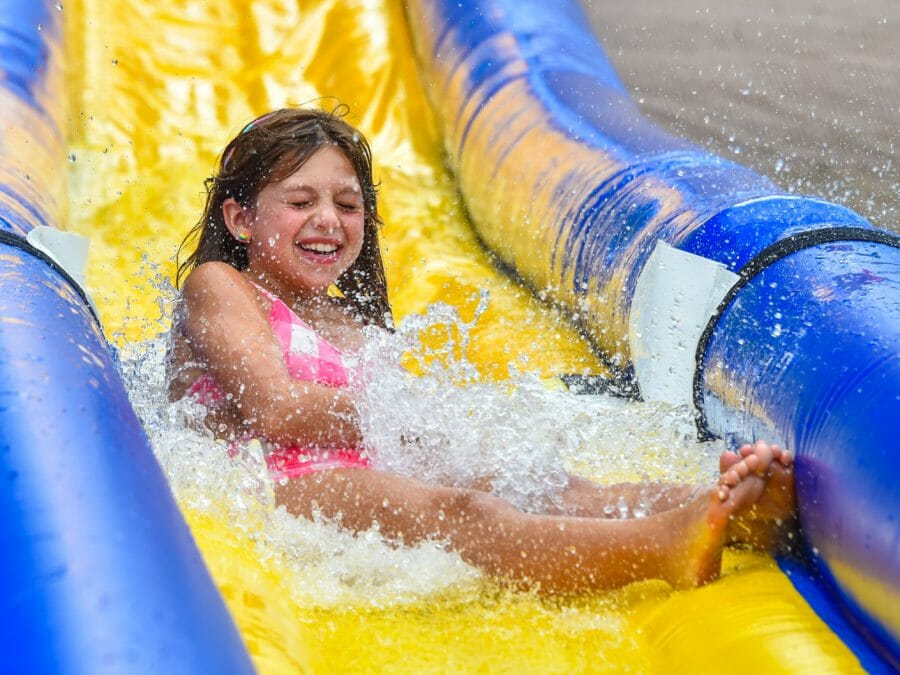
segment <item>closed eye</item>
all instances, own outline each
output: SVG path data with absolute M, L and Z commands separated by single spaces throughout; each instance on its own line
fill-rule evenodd
M 360 209 L 360 205 L 352 203 L 338 203 L 338 207 L 346 211 L 356 211 Z

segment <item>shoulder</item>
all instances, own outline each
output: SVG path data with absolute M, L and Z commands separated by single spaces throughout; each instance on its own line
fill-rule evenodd
M 201 264 L 192 270 L 185 281 L 182 291 L 186 294 L 209 287 L 216 287 L 223 284 L 230 285 L 250 284 L 241 272 L 225 262 L 214 261 Z
M 262 301 L 256 288 L 244 274 L 227 263 L 219 262 L 208 262 L 200 265 L 190 272 L 182 289 L 182 296 L 189 314 L 199 308 L 217 312 L 253 309 L 260 310 Z
M 233 299 L 237 299 L 243 296 L 252 299 L 256 297 L 256 292 L 254 287 L 244 274 L 227 263 L 217 261 L 204 263 L 192 270 L 185 281 L 182 291 L 183 297 L 189 301 L 204 297 L 215 298 L 220 296 Z

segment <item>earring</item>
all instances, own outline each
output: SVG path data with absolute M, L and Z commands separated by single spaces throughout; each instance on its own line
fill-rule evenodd
M 242 232 L 237 235 L 237 239 L 241 242 L 247 242 L 249 239 L 249 234 L 245 232 Z

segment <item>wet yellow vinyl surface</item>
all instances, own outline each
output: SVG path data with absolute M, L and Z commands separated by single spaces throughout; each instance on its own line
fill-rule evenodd
M 490 305 L 475 327 L 468 354 L 486 377 L 502 379 L 510 365 L 544 374 L 605 372 L 576 332 L 494 268 L 470 229 L 452 177 L 443 166 L 438 130 L 418 80 L 401 3 L 387 0 L 326 1 L 74 0 L 65 3 L 71 228 L 93 240 L 87 281 L 108 334 L 118 343 L 147 339 L 161 330 L 158 279 L 172 277 L 176 247 L 199 216 L 203 203 L 203 183 L 225 142 L 249 120 L 271 108 L 317 101 L 328 108 L 340 101 L 350 106 L 349 120 L 363 130 L 373 146 L 384 221 L 383 244 L 392 304 L 398 319 L 440 300 L 458 307 L 464 320 L 470 320 L 483 290 L 490 292 Z M 321 672 L 856 672 L 860 667 L 843 645 L 815 616 L 768 557 L 729 552 L 724 580 L 697 591 L 674 593 L 660 582 L 641 583 L 612 594 L 552 603 L 483 586 L 383 607 L 305 605 L 284 589 L 292 578 L 277 558 L 259 558 L 246 531 L 235 532 L 223 517 L 188 509 L 186 517 L 260 673 Z

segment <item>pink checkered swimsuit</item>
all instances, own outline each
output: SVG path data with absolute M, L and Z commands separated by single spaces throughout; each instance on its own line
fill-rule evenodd
M 258 290 L 271 301 L 272 305 L 268 317 L 268 321 L 282 348 L 289 374 L 293 379 L 313 382 L 339 388 L 348 386 L 357 366 L 354 356 L 343 353 L 320 336 L 279 298 L 257 286 Z M 307 475 L 317 471 L 338 468 L 371 468 L 371 461 L 363 448 L 314 448 L 269 446 L 266 460 L 270 471 L 275 479 Z M 206 373 L 196 380 L 186 394 L 196 396 L 200 402 L 208 406 L 217 404 L 224 395 L 210 374 Z

